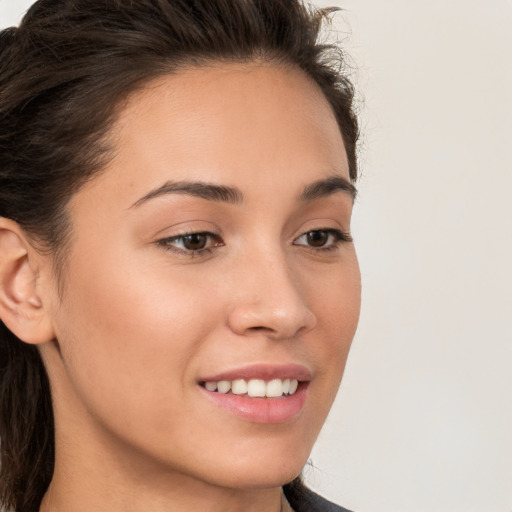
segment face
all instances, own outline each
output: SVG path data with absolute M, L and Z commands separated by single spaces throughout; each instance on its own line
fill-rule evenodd
M 319 89 L 298 71 L 266 65 L 228 65 L 184 71 L 158 80 L 134 94 L 111 132 L 117 153 L 106 170 L 76 193 L 69 204 L 73 233 L 61 295 L 54 294 L 50 313 L 58 342 L 55 355 L 46 357 L 55 397 L 57 432 L 66 432 L 69 425 L 91 453 L 101 453 L 107 467 L 114 459 L 170 473 L 174 476 L 225 487 L 260 487 L 280 485 L 294 478 L 303 467 L 336 394 L 359 315 L 360 279 L 355 250 L 349 234 L 353 200 L 344 145 L 333 114 Z

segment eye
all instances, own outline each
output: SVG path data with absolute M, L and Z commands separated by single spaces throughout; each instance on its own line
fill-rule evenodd
M 173 251 L 185 255 L 196 255 L 210 252 L 212 248 L 224 245 L 220 237 L 214 233 L 206 232 L 198 232 L 174 236 L 159 240 L 156 242 L 167 250 Z
M 352 242 L 352 237 L 348 233 L 335 229 L 320 229 L 318 230 L 312 230 L 300 236 L 294 240 L 294 245 L 298 245 L 310 247 L 319 250 L 330 250 L 338 248 L 341 243 Z

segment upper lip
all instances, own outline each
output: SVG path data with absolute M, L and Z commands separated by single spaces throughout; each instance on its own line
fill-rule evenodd
M 295 379 L 299 381 L 307 381 L 311 380 L 311 372 L 305 366 L 297 364 L 253 364 L 246 366 L 235 368 L 201 378 L 199 382 L 206 382 L 231 381 L 239 379 L 249 380 L 254 379 L 260 379 L 268 381 L 275 379 Z

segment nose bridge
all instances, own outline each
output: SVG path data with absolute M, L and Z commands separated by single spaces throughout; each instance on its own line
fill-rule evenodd
M 315 316 L 308 306 L 304 289 L 298 275 L 294 271 L 282 249 L 275 248 L 271 250 L 261 250 L 254 253 L 241 264 L 243 268 L 238 271 L 236 300 L 232 307 L 229 320 L 231 328 L 239 334 L 264 333 L 273 338 L 288 338 L 311 329 L 316 323 Z

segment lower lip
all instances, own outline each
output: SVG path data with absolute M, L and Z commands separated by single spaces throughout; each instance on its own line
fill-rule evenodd
M 251 398 L 245 395 L 237 395 L 230 393 L 211 392 L 202 387 L 201 388 L 208 398 L 223 409 L 241 418 L 251 422 L 271 424 L 284 423 L 293 419 L 299 415 L 303 408 L 306 400 L 308 382 L 301 382 L 295 393 L 291 395 L 274 398 Z

